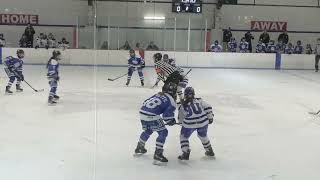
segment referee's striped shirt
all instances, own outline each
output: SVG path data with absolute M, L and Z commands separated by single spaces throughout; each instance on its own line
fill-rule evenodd
M 181 68 L 175 67 L 171 65 L 170 64 L 165 62 L 162 60 L 155 62 L 155 68 L 158 75 L 158 79 L 159 78 L 164 81 L 165 81 L 165 79 L 169 77 L 173 72 L 177 71 L 179 72 Z

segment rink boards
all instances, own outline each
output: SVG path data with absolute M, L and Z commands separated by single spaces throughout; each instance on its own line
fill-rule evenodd
M 175 58 L 177 65 L 187 67 L 212 68 L 232 68 L 265 69 L 314 69 L 314 55 L 288 55 L 284 54 L 276 57 L 276 54 L 237 53 L 220 53 L 198 52 L 185 52 L 161 51 L 161 53 L 167 53 L 171 57 Z M 68 65 L 93 65 L 95 64 L 103 66 L 127 66 L 128 51 L 116 50 L 99 50 L 77 49 L 66 49 L 68 50 L 61 51 L 63 59 L 60 63 Z M 25 53 L 25 64 L 45 64 L 50 56 L 53 50 L 39 49 L 24 49 Z M 3 62 L 4 57 L 15 55 L 17 48 L 2 48 L 0 51 L 0 56 Z M 152 57 L 155 52 L 146 50 L 145 55 L 146 66 L 154 66 Z

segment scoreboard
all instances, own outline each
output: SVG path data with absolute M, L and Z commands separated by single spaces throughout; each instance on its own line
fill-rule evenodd
M 172 12 L 181 13 L 202 13 L 202 0 L 173 0 L 172 5 Z

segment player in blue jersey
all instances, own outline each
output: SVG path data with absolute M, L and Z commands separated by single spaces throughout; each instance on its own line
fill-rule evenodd
M 22 92 L 23 90 L 21 87 L 21 82 L 24 81 L 23 68 L 23 59 L 25 55 L 23 50 L 22 49 L 18 49 L 16 53 L 18 55 L 16 56 L 9 56 L 5 59 L 4 63 L 5 67 L 4 69 L 9 79 L 8 83 L 6 87 L 5 92 L 7 94 L 11 94 L 13 93 L 10 89 L 15 80 L 16 80 L 16 91 L 18 92 Z
M 266 46 L 260 39 L 258 43 L 256 46 L 256 53 L 265 53 L 266 51 Z
M 277 48 L 275 44 L 274 40 L 270 40 L 269 44 L 267 46 L 266 52 L 269 53 L 277 53 Z
M 60 97 L 57 95 L 56 94 L 57 89 L 58 85 L 58 81 L 60 80 L 59 73 L 59 62 L 61 59 L 61 55 L 60 51 L 53 51 L 52 56 L 49 60 L 47 64 L 47 71 L 48 69 L 47 77 L 49 81 L 50 89 L 50 91 L 48 99 L 48 103 L 49 105 L 53 105 L 56 104 Z
M 240 45 L 239 43 L 240 53 L 247 53 L 249 49 L 249 43 L 247 42 L 246 41 L 244 37 L 241 39 Z
M 197 131 L 198 136 L 201 141 L 203 146 L 205 150 L 205 155 L 214 158 L 215 154 L 213 150 L 209 139 L 207 135 L 208 128 L 208 124 L 212 124 L 214 115 L 213 116 L 212 107 L 201 99 L 199 98 L 195 98 L 195 90 L 191 87 L 187 87 L 184 92 L 184 100 L 179 109 L 179 114 L 178 118 L 182 125 L 180 136 L 180 142 L 182 153 L 177 159 L 184 160 L 189 160 L 190 151 L 189 143 L 189 139 L 193 132 Z
M 294 52 L 293 44 L 292 43 L 288 43 L 288 45 L 285 49 L 284 53 L 287 54 L 293 54 Z
M 218 40 L 214 41 L 214 44 L 211 45 L 209 51 L 212 52 L 222 52 L 222 46 L 220 45 Z
M 164 146 L 168 132 L 163 121 L 165 121 L 167 125 L 173 126 L 176 122 L 174 115 L 176 109 L 176 105 L 175 101 L 176 97 L 177 85 L 173 83 L 168 83 L 163 86 L 162 91 L 145 100 L 140 110 L 140 118 L 142 126 L 143 131 L 140 136 L 138 144 L 135 150 L 135 155 L 141 155 L 146 153 L 145 144 L 154 131 L 158 133 L 158 137 L 156 140 L 156 147 L 154 155 L 154 165 L 160 165 L 164 164 L 168 162 L 167 158 L 163 156 Z
M 302 54 L 304 50 L 304 46 L 303 48 L 302 43 L 299 39 L 297 42 L 297 44 L 294 49 L 294 54 Z
M 171 58 L 169 58 L 168 54 L 164 54 L 163 57 L 163 61 L 175 67 L 176 66 L 176 62 L 175 59 Z
M 137 70 L 140 78 L 141 84 L 141 86 L 144 86 L 144 78 L 142 70 L 145 66 L 145 62 L 141 57 L 137 57 L 134 50 L 132 48 L 129 52 L 130 58 L 128 60 L 128 75 L 126 85 L 128 86 L 130 83 L 133 72 Z
M 237 43 L 234 37 L 231 37 L 230 43 L 229 41 L 227 46 L 228 52 L 236 52 L 237 50 Z

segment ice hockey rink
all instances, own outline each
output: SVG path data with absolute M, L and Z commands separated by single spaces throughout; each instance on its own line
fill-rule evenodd
M 191 158 L 188 162 L 180 163 L 176 157 L 181 154 L 179 142 L 179 126 L 168 127 L 169 132 L 164 153 L 169 159 L 168 165 L 161 167 L 152 165 L 156 133 L 147 143 L 148 152 L 144 157 L 132 157 L 141 129 L 138 111 L 143 101 L 161 88 L 149 89 L 155 81 L 154 69 L 145 68 L 146 86 L 140 88 L 137 74 L 133 78 L 130 88 L 125 86 L 125 78 L 112 82 L 106 80 L 127 72 L 125 67 L 99 67 L 96 71 L 93 67 L 69 66 L 61 66 L 61 80 L 58 90 L 61 100 L 57 106 L 47 106 L 48 85 L 45 76 L 45 67 L 37 65 L 25 65 L 25 79 L 37 89 L 45 88 L 44 92 L 35 93 L 23 83 L 24 92 L 11 95 L 3 95 L 7 79 L 3 71 L 0 72 L 1 81 L 0 87 L 3 91 L 0 95 L 0 179 L 5 180 L 87 180 L 91 179 L 104 180 L 138 180 L 147 179 L 160 180 L 164 179 L 185 180 L 199 179 L 204 180 L 280 180 L 284 179 L 298 180 L 302 179 L 319 180 L 320 154 L 320 118 L 307 113 L 319 109 L 320 76 L 312 71 L 292 71 L 229 69 L 193 69 L 189 76 L 189 85 L 194 87 L 197 95 L 213 105 L 215 116 L 214 124 L 209 127 L 209 135 L 216 153 L 216 160 L 206 159 L 200 142 L 195 133 L 191 139 Z

